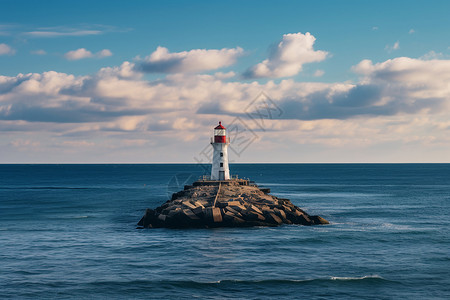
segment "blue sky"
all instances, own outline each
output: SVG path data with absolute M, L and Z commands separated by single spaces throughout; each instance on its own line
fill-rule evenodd
M 232 124 L 238 118 L 240 126 L 257 137 L 244 151 L 235 151 L 234 162 L 450 162 L 449 115 L 450 40 L 449 1 L 439 1 L 121 1 L 0 1 L 0 162 L 195 162 L 217 120 Z M 258 108 L 253 101 L 262 93 L 281 113 L 277 116 L 267 116 L 263 126 L 250 117 Z

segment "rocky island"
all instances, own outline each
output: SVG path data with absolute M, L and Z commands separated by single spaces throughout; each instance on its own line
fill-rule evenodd
M 279 198 L 269 194 L 270 190 L 266 188 L 261 188 L 245 179 L 231 179 L 227 180 L 199 180 L 190 185 L 185 186 L 183 190 L 173 194 L 172 199 L 155 209 L 147 209 L 144 215 L 138 224 L 139 228 L 203 228 L 228 227 L 275 226 L 286 224 L 313 225 L 320 224 L 329 224 L 328 221 L 319 216 L 312 216 L 293 204 L 287 199 Z
M 213 156 L 211 164 L 211 176 L 206 176 L 190 185 L 184 186 L 184 190 L 174 193 L 172 199 L 155 209 L 148 209 L 138 224 L 139 228 L 156 228 L 160 227 L 173 228 L 194 228 L 270 226 L 278 226 L 282 224 L 298 224 L 305 225 L 328 224 L 328 221 L 318 216 L 311 216 L 291 203 L 289 199 L 284 199 L 269 195 L 271 189 L 265 188 L 260 188 L 248 179 L 239 179 L 230 175 L 228 160 L 228 147 L 230 141 L 226 134 L 226 129 L 220 122 L 214 129 L 214 135 L 210 143 L 213 148 Z

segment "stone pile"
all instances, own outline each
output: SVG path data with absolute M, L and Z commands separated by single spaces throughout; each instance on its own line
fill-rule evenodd
M 330 224 L 319 216 L 310 216 L 304 211 L 294 205 L 287 199 L 278 198 L 269 194 L 269 188 L 261 189 L 254 185 L 250 185 L 248 180 L 228 180 L 226 181 L 198 181 L 190 186 L 185 186 L 184 190 L 173 194 L 172 199 L 155 209 L 148 209 L 138 224 L 139 228 L 156 228 L 160 227 L 173 228 L 188 228 L 239 227 L 262 226 L 278 226 L 282 224 L 296 224 L 305 225 Z

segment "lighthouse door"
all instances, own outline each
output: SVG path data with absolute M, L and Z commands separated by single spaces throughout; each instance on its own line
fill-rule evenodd
M 225 171 L 219 171 L 219 180 L 225 180 Z

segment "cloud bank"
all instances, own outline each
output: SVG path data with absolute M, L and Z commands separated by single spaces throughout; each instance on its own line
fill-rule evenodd
M 278 119 L 314 120 L 331 119 L 343 120 L 363 116 L 386 116 L 417 113 L 434 114 L 449 109 L 450 93 L 450 60 L 424 60 L 402 57 L 375 64 L 366 59 L 353 67 L 353 71 L 362 76 L 360 83 L 308 83 L 284 80 L 277 84 L 270 81 L 264 84 L 253 82 L 228 81 L 232 74 L 217 73 L 213 75 L 191 74 L 178 74 L 168 75 L 165 79 L 150 81 L 142 79 L 142 74 L 136 72 L 134 63 L 124 62 L 120 67 L 100 69 L 97 74 L 89 76 L 78 76 L 50 71 L 39 74 L 20 74 L 14 77 L 0 76 L 0 120 L 20 120 L 30 122 L 62 122 L 67 123 L 112 121 L 121 117 L 147 116 L 149 122 L 155 113 L 183 114 L 187 109 L 202 114 L 245 116 L 244 108 L 251 99 L 261 91 L 267 92 L 284 112 Z
M 299 82 L 292 79 L 257 81 L 240 81 L 234 72 L 200 73 L 232 65 L 244 52 L 238 48 L 211 50 L 199 49 L 174 53 L 160 47 L 145 59 L 125 62 L 118 66 L 102 68 L 94 74 L 80 76 L 54 71 L 0 77 L 0 130 L 4 138 L 2 144 L 11 157 L 22 151 L 41 151 L 54 154 L 58 157 L 74 157 L 57 155 L 83 151 L 103 162 L 110 155 L 134 155 L 139 152 L 141 156 L 156 161 L 178 161 L 179 153 L 167 153 L 181 141 L 189 148 L 188 153 L 199 152 L 203 142 L 208 140 L 212 126 L 220 119 L 227 125 L 237 117 L 262 138 L 256 145 L 262 153 L 260 161 L 264 160 L 270 151 L 279 151 L 282 158 L 284 149 L 309 147 L 309 153 L 317 153 L 328 147 L 345 158 L 349 149 L 373 148 L 375 158 L 386 144 L 399 146 L 399 158 L 385 154 L 393 160 L 402 160 L 406 156 L 404 149 L 431 149 L 443 157 L 439 149 L 450 148 L 450 86 L 450 60 L 400 57 L 380 62 L 362 60 L 350 69 L 360 77 L 356 82 Z M 274 113 L 260 125 L 248 116 L 267 113 L 264 108 L 255 104 L 255 99 L 263 90 L 281 113 Z M 81 47 L 74 59 L 99 55 L 107 56 L 108 52 L 93 53 Z M 287 50 L 299 48 L 287 46 L 285 42 L 278 52 L 279 56 L 296 57 Z M 269 59 L 270 72 L 283 69 L 280 58 L 277 66 Z M 146 76 L 146 72 L 162 72 L 164 76 L 149 80 Z M 323 59 L 328 55 L 324 53 L 314 59 Z M 286 150 L 286 155 L 292 155 L 292 150 Z M 97 157 L 89 151 L 101 153 Z M 318 70 L 317 76 L 324 74 Z

